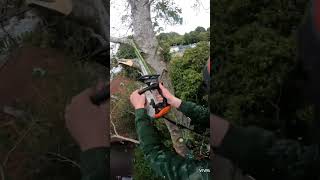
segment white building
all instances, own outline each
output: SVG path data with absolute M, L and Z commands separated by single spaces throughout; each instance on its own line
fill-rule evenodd
M 193 43 L 195 44 L 184 45 L 172 46 L 170 48 L 170 53 L 173 54 L 180 55 L 180 56 L 184 54 L 182 53 L 184 53 L 186 49 L 193 48 L 195 48 L 197 45 L 197 43 Z

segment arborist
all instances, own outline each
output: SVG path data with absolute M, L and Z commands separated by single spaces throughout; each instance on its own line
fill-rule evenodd
M 154 126 L 154 122 L 155 118 L 148 115 L 145 108 L 146 104 L 146 96 L 139 93 L 139 90 L 135 90 L 130 96 L 130 100 L 135 110 L 135 122 L 138 136 L 140 143 L 140 147 L 144 154 L 146 159 L 150 164 L 152 168 L 157 174 L 157 175 L 169 180 L 202 180 L 211 179 L 210 164 L 209 159 L 201 161 L 185 158 L 180 156 L 176 153 L 165 147 L 162 143 L 157 130 Z M 191 123 L 197 125 L 201 124 L 205 127 L 209 127 L 209 111 L 208 109 L 191 102 L 184 101 L 174 96 L 160 83 L 159 84 L 160 90 L 167 103 L 180 111 L 188 117 L 192 119 Z M 164 100 L 160 96 L 159 101 Z
M 145 108 L 146 104 L 146 96 L 138 92 L 142 90 L 136 90 L 130 95 L 130 100 L 135 109 L 135 120 L 138 137 L 140 142 L 140 146 L 147 160 L 156 174 L 170 180 L 189 180 L 216 179 L 235 179 L 234 177 L 239 180 L 251 180 L 250 176 L 245 175 L 241 170 L 227 159 L 221 156 L 215 154 L 211 150 L 211 163 L 209 159 L 200 161 L 182 157 L 176 153 L 171 151 L 162 144 L 158 134 L 157 129 L 152 125 L 155 118 L 148 115 Z M 213 115 L 210 115 L 209 108 L 197 105 L 191 102 L 183 101 L 173 95 L 159 82 L 160 93 L 163 97 L 158 97 L 160 103 L 164 97 L 173 108 L 175 108 L 191 119 L 191 125 L 194 125 L 203 129 L 210 127 L 211 135 L 210 143 L 212 147 L 224 139 L 224 134 L 228 131 L 229 124 L 225 121 Z M 211 62 L 210 58 L 203 70 L 203 86 L 209 93 L 210 81 L 210 72 Z M 214 128 L 212 123 L 217 121 L 220 129 Z M 213 130 L 218 132 L 212 135 Z M 231 140 L 234 144 L 240 143 Z
M 100 82 L 96 88 L 89 88 L 83 91 L 72 99 L 71 103 L 66 107 L 65 114 L 66 126 L 69 131 L 71 135 L 79 145 L 81 150 L 80 159 L 80 163 L 82 175 L 82 180 L 104 180 L 109 179 L 110 175 L 110 168 L 109 164 L 110 158 L 110 138 L 109 133 L 110 129 L 109 112 L 109 107 L 108 100 L 104 102 L 99 105 L 94 104 L 90 98 L 99 91 L 104 88 L 104 83 Z

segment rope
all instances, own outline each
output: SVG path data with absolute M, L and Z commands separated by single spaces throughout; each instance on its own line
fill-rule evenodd
M 140 53 L 140 52 L 136 45 L 132 39 L 129 40 L 129 41 L 131 45 L 134 49 L 136 55 L 140 61 L 143 65 L 147 72 L 148 73 L 144 75 L 150 74 L 152 73 L 149 67 L 144 59 Z

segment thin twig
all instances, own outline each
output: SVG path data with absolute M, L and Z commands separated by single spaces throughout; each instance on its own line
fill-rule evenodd
M 116 129 L 116 127 L 114 123 L 113 122 L 112 120 L 111 123 L 113 127 L 115 134 L 116 135 L 112 135 L 111 138 L 118 138 L 123 140 L 132 142 L 138 144 L 139 144 L 139 141 L 138 141 L 134 139 L 129 138 L 119 135 Z
M 132 142 L 136 144 L 140 144 L 140 142 L 134 139 L 129 138 L 118 135 L 112 135 L 111 138 L 115 138 L 122 139 L 123 140 Z
M 75 166 L 79 168 L 81 168 L 81 166 L 77 163 L 74 161 L 60 154 L 58 154 L 53 152 L 49 152 L 46 154 L 51 155 L 58 157 L 57 159 L 54 159 L 61 162 L 66 162 L 70 163 Z
M 18 139 L 14 145 L 7 154 L 4 159 L 3 163 L 3 167 L 6 167 L 6 164 L 9 158 L 9 157 L 11 154 L 23 140 L 33 128 L 37 121 L 34 120 L 28 128 L 29 129 L 25 130 L 24 134 Z
M 115 125 L 111 119 L 111 123 L 113 127 L 114 131 L 117 136 L 119 136 L 119 135 L 116 129 Z
M 113 95 L 111 95 L 111 99 L 119 100 L 119 98 L 117 96 Z
M 125 111 L 133 115 L 135 115 L 135 113 L 131 111 L 127 110 Z

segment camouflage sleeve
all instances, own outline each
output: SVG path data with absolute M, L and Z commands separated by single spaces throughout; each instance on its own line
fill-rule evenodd
M 140 147 L 145 155 L 145 159 L 149 162 L 152 168 L 158 176 L 162 177 L 169 180 L 203 180 L 210 179 L 209 161 L 198 161 L 184 158 L 175 153 L 171 151 L 167 148 L 163 146 L 159 137 L 156 129 L 153 125 L 153 119 L 147 115 L 144 109 L 139 109 L 135 111 L 136 117 L 136 125 L 138 136 L 140 143 Z
M 273 177 L 284 179 L 300 180 L 301 179 L 319 179 L 320 163 L 320 153 L 318 144 L 309 145 L 307 146 L 303 145 L 296 141 L 292 140 L 277 140 L 272 147 L 268 149 L 267 153 L 267 157 L 271 159 L 272 165 L 269 169 Z
M 282 139 L 277 139 L 275 135 L 269 131 L 260 128 L 252 127 L 248 127 L 244 128 L 231 126 L 220 147 L 215 152 L 231 160 L 243 170 L 247 172 L 254 177 L 258 179 L 290 179 L 294 180 L 303 179 L 316 179 L 320 170 L 320 156 L 319 145 L 315 145 L 305 146 L 294 140 Z
M 210 125 L 210 113 L 208 108 L 201 106 L 198 105 L 192 102 L 183 101 L 178 109 L 178 110 L 182 112 L 185 116 L 189 117 L 192 121 L 190 122 L 194 125 L 199 125 L 203 127 L 209 127 Z
M 109 148 L 107 147 L 100 147 L 91 149 L 85 151 L 80 154 L 80 163 L 82 176 L 81 180 L 104 180 L 108 179 L 109 175 L 109 157 Z

